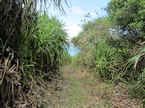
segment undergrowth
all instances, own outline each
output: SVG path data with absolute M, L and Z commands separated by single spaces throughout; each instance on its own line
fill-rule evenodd
M 80 52 L 73 57 L 72 58 L 72 64 L 75 66 L 82 66 L 85 68 L 93 70 L 94 74 L 94 76 L 100 79 L 100 77 L 102 81 L 109 82 L 116 84 L 120 83 L 118 82 L 122 82 L 124 83 L 128 86 L 130 93 L 129 93 L 132 97 L 141 99 L 144 104 L 145 94 L 145 87 L 144 82 L 145 84 L 144 69 L 145 63 L 144 61 L 145 53 L 144 49 L 145 45 L 145 41 L 138 41 L 138 44 L 134 44 L 130 39 L 132 37 L 128 37 L 131 35 L 125 36 L 128 35 L 124 33 L 124 37 L 121 31 L 113 22 L 114 21 L 110 21 L 110 17 L 105 17 L 107 18 L 97 18 L 91 21 L 85 22 L 82 25 L 83 31 L 79 33 L 79 35 L 71 40 L 71 41 L 76 47 L 80 49 Z
M 33 99 L 31 99 L 31 94 L 33 90 L 34 85 L 38 83 L 40 77 L 49 81 L 56 77 L 60 77 L 60 68 L 63 64 L 63 53 L 67 51 L 65 47 L 68 43 L 67 42 L 67 34 L 63 27 L 64 25 L 57 17 L 48 15 L 45 11 L 47 6 L 45 5 L 53 3 L 61 12 L 61 13 L 65 15 L 65 12 L 62 5 L 61 0 L 52 0 L 54 1 L 48 0 L 0 0 L 0 52 L 0 93 L 0 107 L 4 108 L 11 107 L 11 108 L 16 107 L 25 107 L 36 108 L 37 104 L 33 102 Z M 41 7 L 40 12 L 37 9 L 37 7 Z M 65 0 L 65 4 L 68 5 L 67 1 Z

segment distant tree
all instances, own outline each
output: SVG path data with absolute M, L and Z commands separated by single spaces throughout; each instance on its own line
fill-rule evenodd
M 122 33 L 122 34 L 127 36 L 134 42 L 138 40 L 138 41 L 140 40 L 141 41 L 145 41 L 145 0 L 112 0 L 108 5 L 107 7 L 107 11 L 109 15 L 111 20 L 116 24 L 114 25 L 117 25 Z

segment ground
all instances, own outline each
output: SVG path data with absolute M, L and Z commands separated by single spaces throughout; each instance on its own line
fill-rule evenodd
M 123 84 L 114 85 L 109 83 L 108 84 L 94 79 L 92 75 L 85 69 L 74 69 L 73 67 L 69 66 L 65 66 L 62 74 L 63 78 L 56 80 L 52 83 L 52 82 L 46 86 L 45 87 L 45 91 L 43 90 L 38 90 L 38 94 L 42 94 L 40 95 L 42 96 L 38 96 L 38 101 L 41 97 L 42 98 L 42 102 L 38 104 L 43 104 L 42 108 L 143 108 L 140 100 L 129 97 L 128 90 L 128 88 Z M 41 93 L 40 92 L 40 91 L 44 91 Z

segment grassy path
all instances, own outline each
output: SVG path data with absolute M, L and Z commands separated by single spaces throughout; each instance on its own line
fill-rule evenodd
M 138 100 L 132 99 L 128 97 L 128 90 L 124 85 L 114 86 L 110 84 L 107 84 L 99 82 L 96 83 L 92 82 L 92 76 L 87 72 L 84 70 L 75 70 L 68 66 L 64 68 L 63 76 L 64 78 L 60 80 L 57 81 L 55 86 L 52 87 L 46 91 L 46 95 L 44 92 L 44 97 L 47 101 L 43 108 L 141 108 L 140 105 L 140 101 Z

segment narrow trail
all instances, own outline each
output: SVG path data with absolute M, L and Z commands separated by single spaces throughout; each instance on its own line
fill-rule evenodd
M 65 66 L 67 67 L 64 67 L 63 76 L 64 77 L 60 80 L 56 82 L 55 86 L 54 86 L 44 92 L 44 97 L 47 101 L 43 108 L 140 108 L 142 107 L 138 107 L 141 105 L 139 100 L 133 99 L 128 97 L 128 89 L 124 86 L 126 85 L 121 84 L 117 86 L 115 86 L 110 84 L 106 84 L 98 81 L 96 82 L 92 80 L 92 75 L 88 74 L 87 70 L 80 70 L 82 69 L 76 70 L 74 69 L 69 66 Z

